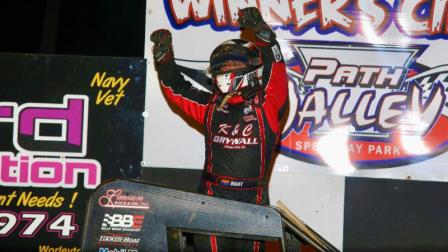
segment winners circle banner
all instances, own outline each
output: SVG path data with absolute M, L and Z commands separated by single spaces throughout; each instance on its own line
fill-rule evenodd
M 8 251 L 80 251 L 81 238 L 87 201 L 95 188 L 108 178 L 139 178 L 141 173 L 143 121 L 146 61 L 142 59 L 120 58 L 0 54 L 1 77 L 0 108 L 0 232 L 3 250 Z
M 166 0 L 157 2 L 148 1 L 147 34 L 159 28 L 169 29 L 173 35 L 173 46 L 177 63 L 182 66 L 183 74 L 200 89 L 199 83 L 209 64 L 208 60 L 211 52 L 221 41 L 240 37 L 240 30 L 237 23 L 239 9 L 253 6 L 259 9 L 265 21 L 273 28 L 281 45 L 281 50 L 288 67 L 289 89 L 289 115 L 284 125 L 275 171 L 293 171 L 329 174 L 407 179 L 447 181 L 448 173 L 443 164 L 448 161 L 448 138 L 444 130 L 448 125 L 448 113 L 446 91 L 448 87 L 448 60 L 444 57 L 448 35 L 448 2 L 432 0 L 376 0 L 372 1 L 350 0 L 291 1 L 283 0 L 271 1 Z M 159 149 L 160 155 L 150 155 L 156 148 L 145 144 L 144 160 L 156 167 L 180 167 L 201 168 L 204 160 L 197 153 L 203 154 L 202 138 L 179 118 L 171 117 L 168 110 L 159 115 L 155 115 L 149 125 L 152 132 L 158 132 L 167 125 L 176 126 L 171 138 L 148 133 L 148 137 L 157 148 L 164 142 L 170 142 L 169 146 Z M 157 111 L 164 110 L 164 101 L 157 87 L 148 86 L 150 107 L 157 107 Z M 155 69 L 150 68 L 148 77 L 151 84 L 157 84 Z M 189 147 L 178 153 L 175 148 L 187 142 Z M 149 38 L 146 50 L 148 59 L 152 58 Z

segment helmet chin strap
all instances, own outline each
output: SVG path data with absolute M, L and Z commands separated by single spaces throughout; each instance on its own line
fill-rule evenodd
M 241 92 L 239 91 L 234 91 L 230 92 L 226 94 L 217 108 L 218 111 L 223 111 L 223 109 L 225 105 L 228 101 L 229 99 L 235 95 L 241 95 Z

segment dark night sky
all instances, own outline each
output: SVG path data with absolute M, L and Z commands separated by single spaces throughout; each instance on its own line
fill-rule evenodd
M 1 0 L 0 5 L 0 52 L 29 53 L 38 53 L 76 55 L 114 56 L 133 57 L 143 57 L 144 45 L 145 11 L 146 0 Z

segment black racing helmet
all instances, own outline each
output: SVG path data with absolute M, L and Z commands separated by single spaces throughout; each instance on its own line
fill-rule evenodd
M 210 57 L 210 64 L 209 71 L 212 76 L 215 87 L 219 93 L 226 94 L 230 92 L 241 91 L 247 93 L 261 87 L 261 80 L 263 65 L 260 49 L 254 43 L 240 39 L 232 39 L 222 43 L 216 48 L 215 48 Z

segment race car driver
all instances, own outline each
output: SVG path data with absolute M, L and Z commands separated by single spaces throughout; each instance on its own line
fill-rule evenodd
M 154 62 L 162 90 L 169 101 L 176 104 L 187 116 L 204 126 L 206 153 L 202 179 L 199 188 L 199 193 L 222 198 L 263 205 L 269 205 L 268 186 L 268 177 L 270 173 L 272 158 L 281 134 L 281 124 L 288 102 L 288 90 L 286 70 L 276 35 L 263 19 L 256 7 L 249 7 L 240 11 L 238 22 L 241 27 L 253 33 L 256 38 L 253 42 L 240 39 L 234 39 L 226 41 L 217 46 L 211 54 L 209 72 L 212 77 L 206 80 L 215 88 L 212 93 L 199 90 L 183 77 L 174 59 L 171 34 L 168 30 L 161 29 L 153 32 L 150 38 L 154 44 L 153 48 Z M 258 241 L 250 242 L 235 242 L 228 238 L 211 236 L 197 236 L 195 239 L 196 251 L 264 251 L 264 244 Z

